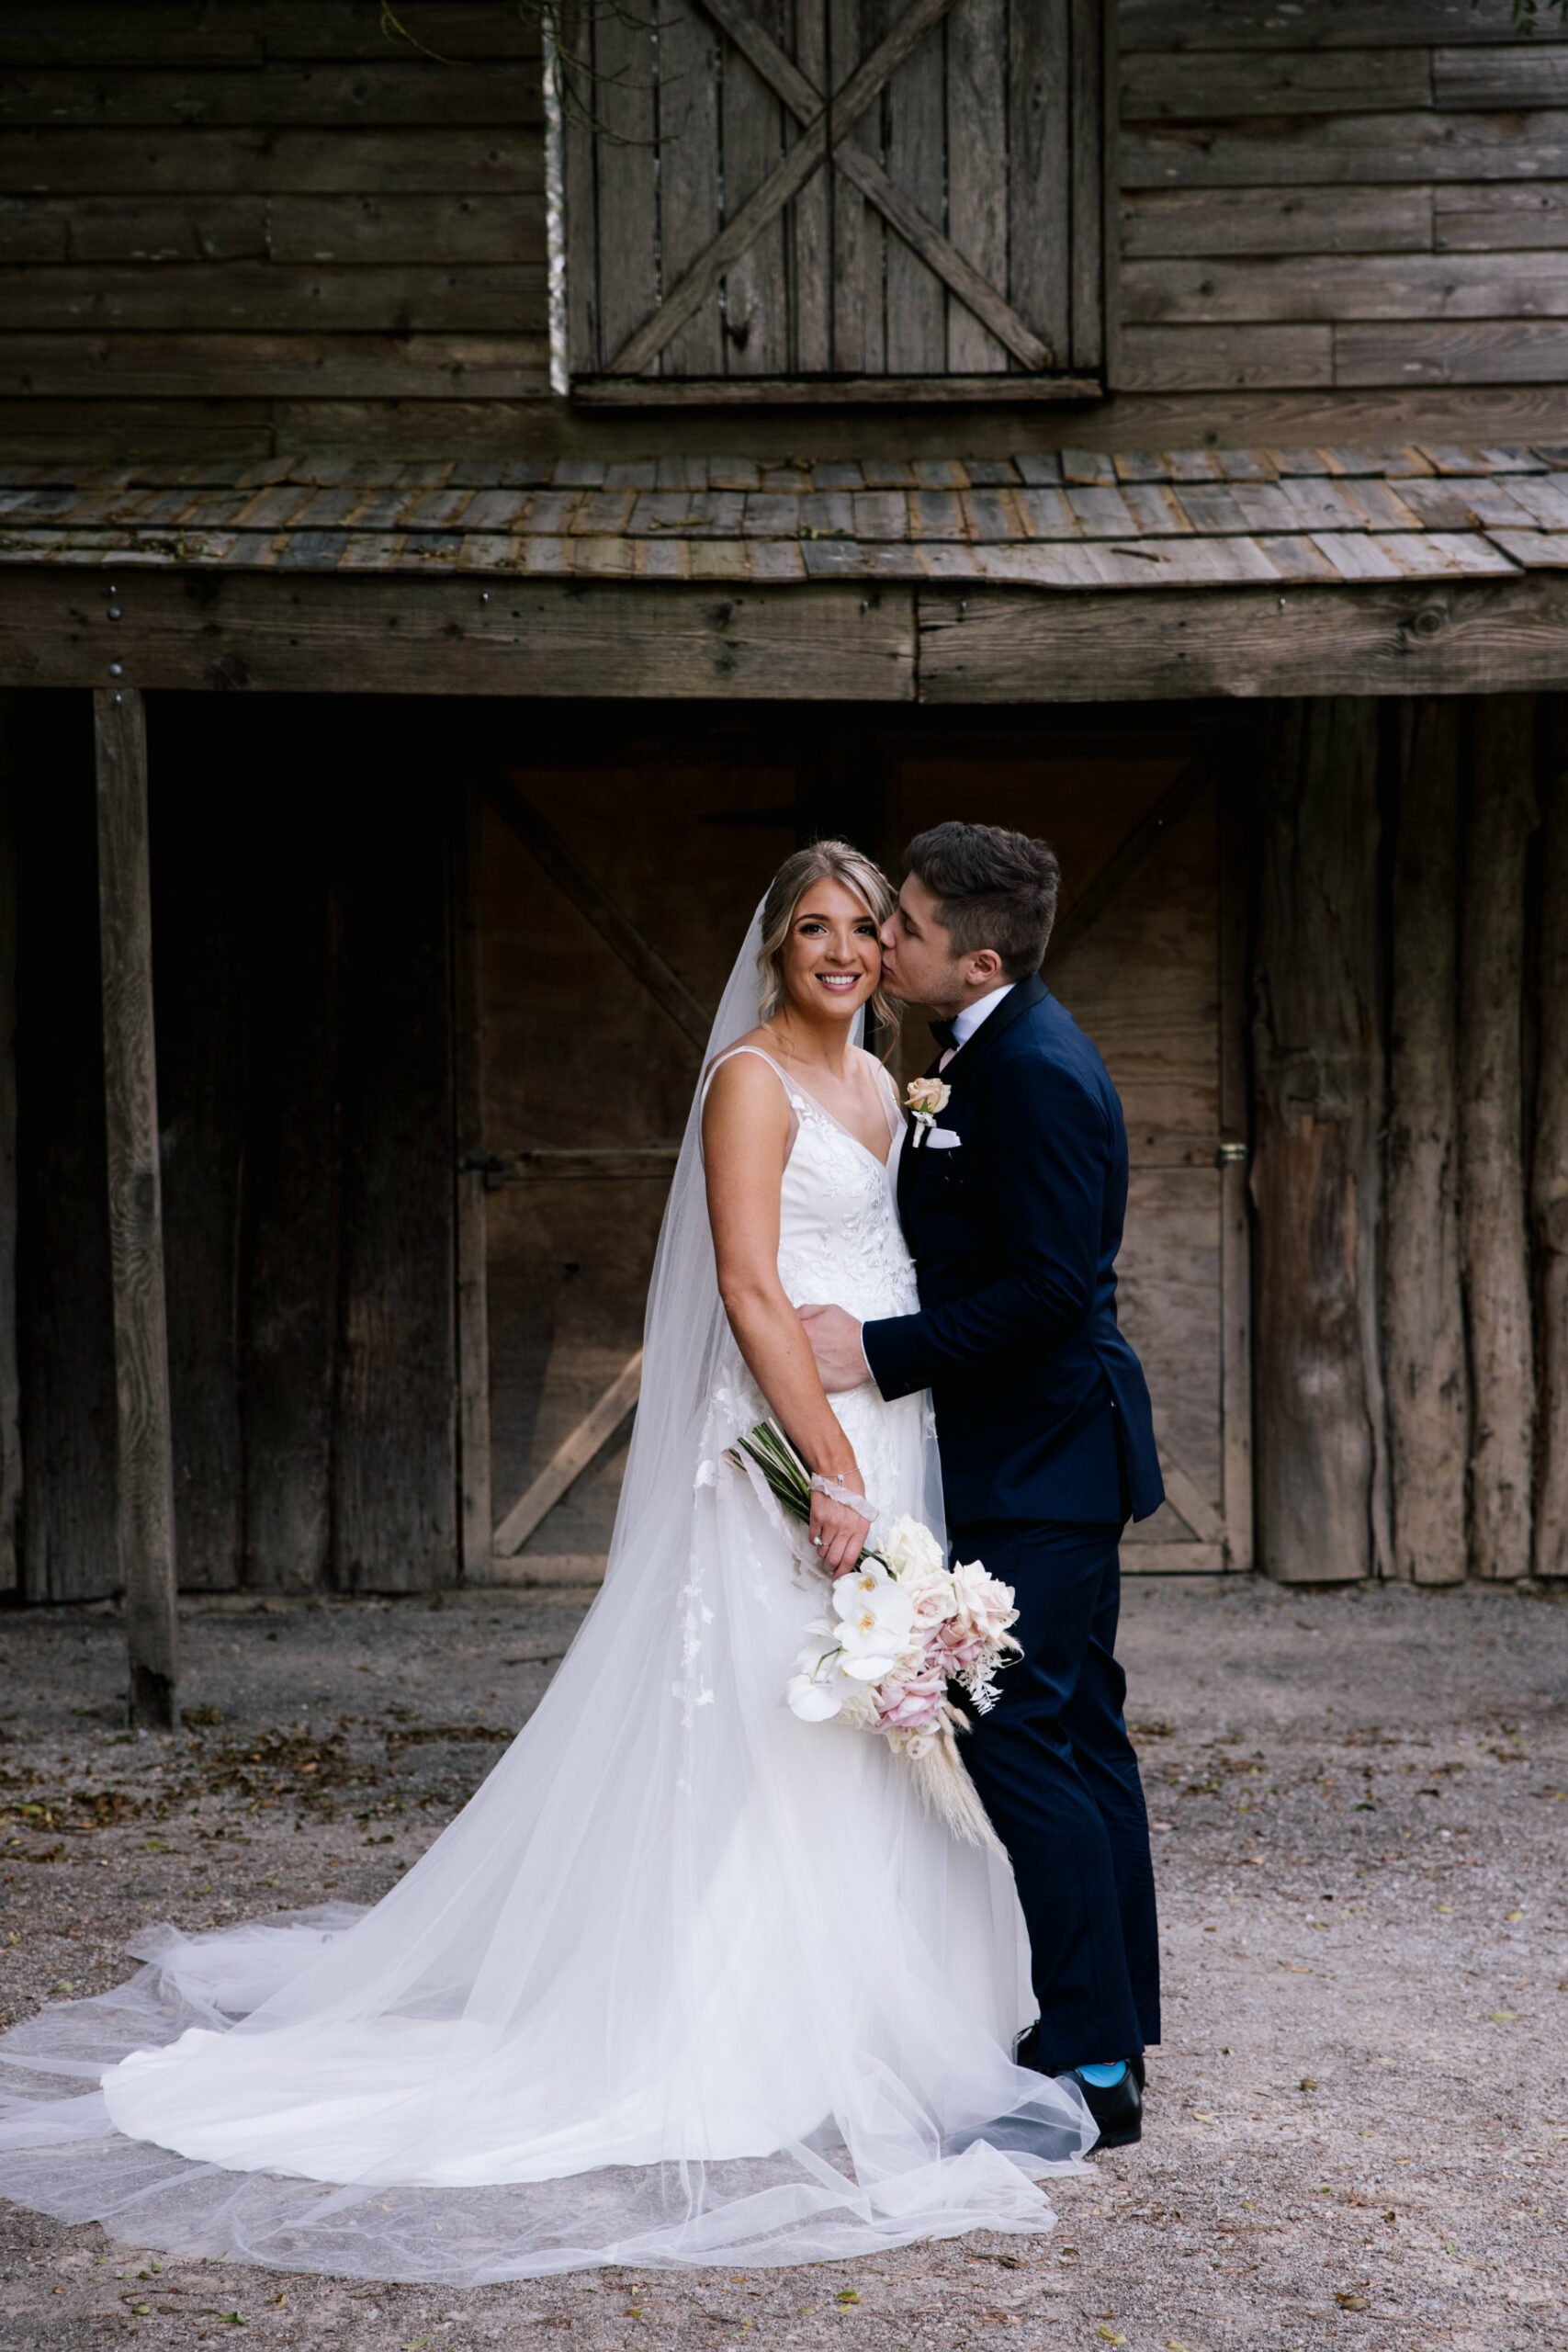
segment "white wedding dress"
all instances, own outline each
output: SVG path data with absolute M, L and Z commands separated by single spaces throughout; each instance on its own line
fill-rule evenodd
M 279 2267 L 468 2283 L 602 2264 L 773 2264 L 857 2255 L 934 2233 L 1049 2227 L 1042 2174 L 1077 2166 L 1094 2132 L 1077 2093 L 1012 2066 L 1010 2047 L 1033 2013 L 1022 1923 L 1008 1865 L 933 1819 L 885 1741 L 789 1713 L 781 1694 L 822 1589 L 808 1549 L 724 1454 L 768 1409 L 714 1306 L 694 1107 L 654 1276 L 644 1395 L 606 1582 L 538 1709 L 468 1805 L 374 1909 L 300 1912 L 198 1938 L 161 1930 L 140 1975 L 107 1996 L 53 2007 L 0 2040 L 0 2194 L 158 2249 L 254 2259 Z M 783 1186 L 780 1275 L 792 1301 L 835 1300 L 861 1317 L 906 1311 L 918 1302 L 893 1197 L 902 1120 L 885 1076 L 892 1152 L 886 1168 L 781 1071 L 795 1123 Z M 880 1518 L 940 1513 L 931 1420 L 923 1396 L 886 1405 L 870 1385 L 835 1400 Z M 715 1034 L 735 1037 L 756 1002 L 744 954 Z

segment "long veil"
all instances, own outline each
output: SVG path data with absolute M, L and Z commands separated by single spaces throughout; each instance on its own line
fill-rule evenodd
M 146 1965 L 110 1994 L 51 2007 L 0 2039 L 0 2196 L 152 2248 L 310 2270 L 464 2285 L 599 2265 L 778 2264 L 853 2256 L 931 2234 L 1050 2227 L 1042 2174 L 1077 2166 L 1093 2131 L 1074 2095 L 1015 2068 L 1005 2052 L 1032 2007 L 1016 1895 L 1004 1866 L 942 1836 L 886 1770 L 881 1741 L 796 1724 L 780 1705 L 776 1649 L 798 1620 L 798 1592 L 779 1604 L 755 1498 L 719 1492 L 702 1451 L 727 1344 L 702 1185 L 699 1084 L 687 1122 L 649 1287 L 641 1399 L 604 1586 L 536 1711 L 470 1803 L 379 1905 L 288 1913 L 197 1938 L 165 1928 L 131 1948 Z M 704 1064 L 758 1021 L 760 920 L 754 918 L 718 1009 Z

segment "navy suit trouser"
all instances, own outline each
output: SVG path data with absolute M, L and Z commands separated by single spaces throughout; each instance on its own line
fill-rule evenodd
M 960 1743 L 970 1773 L 1011 1860 L 1031 1942 L 1033 1983 L 1040 2007 L 1039 2063 L 1047 2071 L 1131 2057 L 1159 2038 L 1157 1923 L 1147 1817 L 1137 1762 L 1123 1720 L 1125 1677 L 1114 1656 L 1120 1597 L 1119 1524 L 990 1521 L 950 1530 L 953 1559 L 980 1560 L 990 1574 L 1014 1588 L 1021 1653 L 999 1674 L 999 1700 Z

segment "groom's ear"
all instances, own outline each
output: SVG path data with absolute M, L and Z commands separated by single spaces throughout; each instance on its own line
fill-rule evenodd
M 966 959 L 964 976 L 967 982 L 976 988 L 992 989 L 1004 976 L 1002 960 L 998 950 L 984 948 L 976 951 Z

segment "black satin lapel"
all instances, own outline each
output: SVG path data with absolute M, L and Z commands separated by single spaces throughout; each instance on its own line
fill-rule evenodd
M 913 1163 L 918 1128 L 912 1117 L 906 1113 L 905 1136 L 900 1152 L 896 1188 L 896 1196 L 901 1225 L 906 1222 L 913 1175 Z

